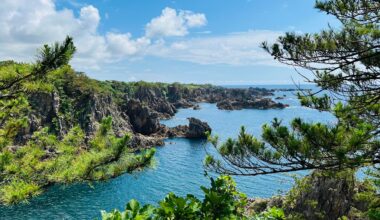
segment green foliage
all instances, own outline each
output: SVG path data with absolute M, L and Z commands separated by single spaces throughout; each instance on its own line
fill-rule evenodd
M 20 130 L 28 126 L 28 121 L 26 115 L 30 112 L 30 108 L 29 104 L 27 100 L 24 96 L 22 96 L 9 100 L 0 100 L 0 109 L 3 109 L 0 113 L 0 150 L 9 145 L 12 144 L 14 139 Z
M 32 182 L 27 182 L 20 180 L 13 179 L 10 183 L 0 188 L 0 201 L 3 203 L 8 204 L 12 204 L 20 202 L 27 202 L 27 199 L 33 196 L 39 195 L 41 192 L 40 187 L 36 184 Z
M 104 211 L 101 212 L 103 220 L 150 220 L 154 219 L 155 213 L 154 215 L 155 209 L 155 207 L 148 205 L 141 207 L 140 206 L 139 202 L 135 200 L 131 200 L 126 206 L 125 211 L 121 212 L 117 210 L 113 210 L 112 212 L 108 213 Z
M 169 193 L 163 200 L 159 202 L 159 206 L 156 210 L 156 214 L 161 218 L 166 219 L 198 219 L 201 214 L 201 210 L 202 206 L 200 201 L 198 199 L 191 195 L 187 195 L 185 198 L 176 196 L 174 193 Z
M 201 201 L 192 195 L 188 195 L 185 197 L 180 197 L 170 192 L 163 200 L 158 203 L 158 206 L 146 205 L 142 207 L 140 205 L 136 200 L 131 200 L 127 205 L 125 211 L 114 210 L 109 213 L 102 211 L 102 219 L 107 220 L 148 219 L 176 219 L 180 220 L 195 219 L 248 219 L 249 217 L 244 214 L 244 209 L 247 201 L 245 195 L 237 191 L 235 182 L 228 176 L 221 176 L 216 179 L 211 178 L 211 188 L 201 187 L 201 188 L 204 193 L 204 199 Z M 284 213 L 279 209 L 273 208 L 253 219 L 278 220 L 284 219 Z
M 91 141 L 89 146 L 85 145 L 85 137 L 83 131 L 78 127 L 72 128 L 64 137 L 61 142 L 55 135 L 49 134 L 48 129 L 46 128 L 34 133 L 32 139 L 24 146 L 13 153 L 9 151 L 3 151 L 0 155 L 0 163 L 2 171 L 0 175 L 0 200 L 6 204 L 19 202 L 40 193 L 43 187 L 56 183 L 67 183 L 109 179 L 125 172 L 129 172 L 149 164 L 154 155 L 154 149 L 147 150 L 138 154 L 131 153 L 130 149 L 128 148 L 129 136 L 118 138 L 113 135 L 111 125 L 112 121 L 109 117 L 103 120 L 99 130 Z
M 244 210 L 246 203 L 246 196 L 236 190 L 236 184 L 231 177 L 227 176 L 222 176 L 215 180 L 211 178 L 211 188 L 201 187 L 205 195 L 205 198 L 203 202 L 202 209 L 205 214 L 205 218 L 215 219 L 232 218 L 239 217 Z
M 158 91 L 164 95 L 164 97 L 170 99 L 168 95 L 168 91 L 169 87 L 176 87 L 179 91 L 188 90 L 192 90 L 202 88 L 209 88 L 213 85 L 205 84 L 201 85 L 197 84 L 188 84 L 172 83 L 150 82 L 141 81 L 133 82 L 106 81 L 104 82 L 100 82 L 100 85 L 105 88 L 110 92 L 115 99 L 116 102 L 122 103 L 125 97 L 132 97 L 139 98 L 134 95 L 141 90 L 152 89 Z
M 380 219 L 380 198 L 378 194 L 380 189 L 380 173 L 379 168 L 374 167 L 376 168 L 372 170 L 368 170 L 367 174 L 373 178 L 368 179 L 364 181 L 363 186 L 366 190 L 363 190 L 357 194 L 355 200 L 363 202 L 367 202 L 368 206 L 368 210 L 367 213 L 368 217 L 372 220 Z
M 341 171 L 367 166 L 376 167 L 380 162 L 380 87 L 379 83 L 380 75 L 380 0 L 317 0 L 315 7 L 321 11 L 334 16 L 341 22 L 341 27 L 337 28 L 330 27 L 318 33 L 310 34 L 287 33 L 279 38 L 273 45 L 263 42 L 262 47 L 277 60 L 282 63 L 312 72 L 314 77 L 308 78 L 298 71 L 309 83 L 315 83 L 320 89 L 319 91 L 299 92 L 298 97 L 302 105 L 322 111 L 328 111 L 336 117 L 337 122 L 329 125 L 305 121 L 299 118 L 294 119 L 289 126 L 282 125 L 281 120 L 276 119 L 270 124 L 263 126 L 261 139 L 248 134 L 243 127 L 238 137 L 234 139 L 230 138 L 222 144 L 218 144 L 218 138 L 209 137 L 209 140 L 218 151 L 222 159 L 208 155 L 205 160 L 206 169 L 220 173 L 232 175 L 253 175 L 268 174 L 306 170 L 319 170 L 325 173 Z M 373 219 L 379 218 L 379 196 L 372 191 L 366 190 L 355 196 L 359 199 L 372 202 L 367 203 L 367 216 Z M 294 206 L 298 197 L 309 189 L 307 180 L 298 181 L 295 188 L 289 192 L 287 206 Z M 316 201 L 304 201 L 309 208 L 317 207 Z M 379 172 L 376 168 L 373 174 L 375 183 L 379 183 Z M 315 210 L 316 215 L 320 210 Z
M 243 128 L 237 139 L 230 139 L 219 145 L 217 139 L 210 138 L 211 142 L 219 152 L 224 160 L 217 160 L 211 156 L 207 157 L 205 162 L 207 169 L 232 175 L 255 175 L 316 169 L 323 170 L 340 170 L 374 165 L 379 163 L 380 144 L 379 140 L 380 114 L 379 94 L 380 62 L 379 40 L 380 36 L 379 14 L 380 2 L 373 0 L 327 0 L 316 2 L 316 8 L 338 18 L 342 22 L 342 27 L 338 29 L 329 28 L 315 34 L 305 34 L 287 33 L 279 38 L 273 45 L 263 44 L 263 48 L 276 59 L 283 63 L 308 70 L 315 74 L 313 79 L 307 79 L 308 82 L 313 82 L 320 87 L 322 91 L 298 93 L 298 97 L 302 105 L 322 111 L 329 111 L 336 117 L 337 123 L 328 125 L 305 121 L 299 118 L 294 119 L 289 126 L 282 125 L 280 120 L 276 119 L 270 124 L 263 126 L 261 140 L 247 134 Z
M 73 56 L 76 50 L 76 49 L 73 42 L 73 38 L 68 36 L 67 36 L 65 40 L 61 43 L 56 42 L 56 43 L 50 46 L 48 45 L 44 45 L 39 51 L 37 63 L 35 68 L 35 72 L 40 75 L 42 74 L 46 74 L 50 71 L 55 70 L 63 66 L 67 65 Z
M 241 130 L 237 139 L 229 139 L 219 146 L 216 138 L 209 138 L 209 141 L 217 148 L 219 153 L 225 159 L 223 163 L 215 159 L 210 155 L 206 158 L 205 163 L 206 167 L 212 170 L 222 173 L 241 175 L 255 175 L 280 172 L 285 172 L 310 169 L 342 169 L 344 168 L 372 164 L 373 158 L 369 156 L 372 155 L 378 150 L 378 143 L 374 141 L 370 143 L 367 142 L 372 139 L 372 133 L 376 128 L 371 124 L 357 120 L 355 125 L 353 120 L 342 121 L 334 126 L 325 125 L 320 123 L 312 123 L 306 122 L 299 118 L 295 118 L 291 123 L 290 128 L 282 125 L 278 119 L 274 119 L 271 125 L 264 125 L 262 129 L 262 141 L 256 138 L 246 132 L 244 126 Z M 338 105 L 335 110 L 343 114 L 344 109 Z M 240 172 L 233 172 L 234 168 L 240 168 Z
M 61 128 L 57 121 L 77 124 L 87 118 L 87 114 L 90 96 L 110 95 L 108 84 L 100 83 L 72 70 L 68 63 L 75 51 L 72 38 L 67 37 L 64 42 L 55 44 L 51 46 L 45 45 L 40 51 L 37 62 L 33 65 L 16 63 L 9 61 L 0 63 L 0 197 L 0 203 L 12 204 L 26 200 L 41 193 L 45 187 L 54 184 L 63 184 L 108 179 L 149 165 L 155 153 L 154 149 L 147 150 L 136 153 L 128 146 L 130 142 L 130 136 L 116 137 L 112 131 L 112 117 L 105 117 L 101 122 L 99 128 L 93 137 L 87 137 L 82 129 L 85 124 L 80 124 L 71 128 L 66 134 L 58 132 Z M 30 134 L 30 119 L 36 117 L 35 112 L 40 103 L 35 103 L 34 96 L 52 95 L 60 97 L 60 103 L 57 115 L 52 116 L 53 123 Z M 24 138 L 27 133 L 32 138 Z
M 253 216 L 252 220 L 286 220 L 285 215 L 283 210 L 275 207 L 273 207 L 268 210 L 254 216 Z

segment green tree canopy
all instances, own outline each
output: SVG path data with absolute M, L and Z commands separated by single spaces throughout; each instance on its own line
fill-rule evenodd
M 279 38 L 272 46 L 265 42 L 261 46 L 278 61 L 313 73 L 314 77 L 310 78 L 303 75 L 307 82 L 313 82 L 321 88 L 319 92 L 298 93 L 301 104 L 318 110 L 331 112 L 337 119 L 337 124 L 329 125 L 319 123 L 310 123 L 298 118 L 294 119 L 290 126 L 285 126 L 276 118 L 271 124 L 263 126 L 262 140 L 247 133 L 242 129 L 237 139 L 228 139 L 224 144 L 218 144 L 217 137 L 211 137 L 210 141 L 218 150 L 222 159 L 217 159 L 211 156 L 206 157 L 205 165 L 210 170 L 235 175 L 254 175 L 314 169 L 327 170 L 337 170 L 378 164 L 380 160 L 380 63 L 380 0 L 330 0 L 326 1 L 316 1 L 315 7 L 321 11 L 334 16 L 342 23 L 340 28 L 329 27 L 321 32 L 313 34 L 305 34 L 287 33 Z
M 76 50 L 71 37 L 67 37 L 62 43 L 56 43 L 50 46 L 46 45 L 39 51 L 38 60 L 33 64 L 24 64 L 11 61 L 0 62 L 0 204 L 12 204 L 21 202 L 39 194 L 49 185 L 102 180 L 113 178 L 126 172 L 131 172 L 151 164 L 156 149 L 141 150 L 137 154 L 130 146 L 131 136 L 127 134 L 116 136 L 113 131 L 112 117 L 105 117 L 99 121 L 99 129 L 91 136 L 86 135 L 85 131 L 78 125 L 78 121 L 74 121 L 67 131 L 58 137 L 54 131 L 54 121 L 60 113 L 70 113 L 83 110 L 79 107 L 74 108 L 70 105 L 65 106 L 64 110 L 58 109 L 58 114 L 52 117 L 51 123 L 42 124 L 34 130 L 28 129 L 34 120 L 44 117 L 35 113 L 35 106 L 42 105 L 43 98 L 30 99 L 37 94 L 49 94 L 56 93 L 61 95 L 60 99 L 64 105 L 70 102 L 64 102 L 65 96 L 64 91 L 59 92 L 59 85 L 73 83 L 76 88 L 81 87 L 85 93 L 94 93 L 101 91 L 101 83 L 96 83 L 83 75 L 75 73 L 68 64 Z M 17 140 L 21 136 L 22 141 Z M 67 81 L 62 81 L 64 77 Z

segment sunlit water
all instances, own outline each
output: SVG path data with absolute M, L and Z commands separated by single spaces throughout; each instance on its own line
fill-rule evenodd
M 0 207 L 0 219 L 92 219 L 100 217 L 100 210 L 110 210 L 114 208 L 123 209 L 127 201 L 134 198 L 143 203 L 151 203 L 155 204 L 169 192 L 173 192 L 179 195 L 194 194 L 201 197 L 200 185 L 209 186 L 209 179 L 205 177 L 202 163 L 207 151 L 213 153 L 213 148 L 209 145 L 205 145 L 202 141 L 176 138 L 166 140 L 166 146 L 157 148 L 155 168 L 146 170 L 132 174 L 126 174 L 106 182 L 87 184 L 81 184 L 66 186 L 55 186 L 50 188 L 41 196 L 31 200 L 29 204 L 24 204 L 8 207 Z M 277 92 L 276 96 L 286 95 L 285 99 L 280 101 L 291 106 L 282 110 L 250 110 L 228 111 L 218 110 L 215 104 L 200 103 L 201 110 L 181 109 L 174 118 L 161 122 L 169 126 L 189 123 L 186 118 L 195 117 L 208 122 L 213 130 L 213 134 L 217 134 L 222 139 L 235 136 L 243 124 L 249 131 L 259 137 L 262 125 L 269 122 L 275 117 L 282 119 L 285 124 L 289 123 L 293 117 L 300 117 L 308 121 L 319 121 L 332 124 L 335 120 L 332 115 L 299 106 L 298 102 L 292 92 Z M 250 197 L 268 197 L 288 190 L 292 184 L 292 178 L 288 175 L 279 174 L 266 176 L 246 177 L 235 177 L 239 189 Z

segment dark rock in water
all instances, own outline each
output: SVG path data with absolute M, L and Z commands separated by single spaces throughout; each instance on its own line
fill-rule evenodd
M 287 107 L 287 105 L 280 103 L 275 102 L 272 100 L 268 98 L 253 98 L 246 100 L 242 100 L 230 99 L 218 102 L 217 105 L 218 108 L 224 110 L 231 110 L 250 109 L 281 109 Z
M 132 145 L 144 147 L 154 146 L 162 144 L 162 139 L 168 137 L 187 137 L 192 138 L 205 137 L 204 132 L 211 129 L 202 122 L 195 120 L 190 120 L 190 125 L 169 128 L 160 124 L 159 119 L 168 119 L 175 115 L 178 108 L 192 108 L 196 110 L 200 109 L 199 102 L 217 103 L 219 109 L 232 110 L 246 108 L 255 108 L 264 109 L 285 107 L 281 104 L 271 101 L 267 101 L 261 97 L 273 95 L 273 91 L 259 88 L 237 89 L 206 85 L 158 84 L 143 83 L 139 84 L 130 84 L 112 81 L 103 83 L 110 85 L 103 88 L 102 83 L 93 80 L 91 86 L 86 86 L 89 79 L 85 78 L 81 75 L 62 76 L 59 88 L 50 93 L 32 93 L 28 95 L 28 100 L 31 105 L 31 111 L 28 117 L 28 126 L 18 133 L 14 144 L 21 146 L 29 140 L 34 132 L 46 126 L 61 139 L 73 127 L 77 125 L 84 131 L 87 140 L 91 139 L 97 130 L 102 119 L 108 116 L 112 117 L 112 128 L 116 136 L 120 137 L 128 133 L 133 135 Z M 108 90 L 109 86 L 113 90 Z
M 242 108 L 235 104 L 235 102 L 228 100 L 224 100 L 226 101 L 221 101 L 217 103 L 217 105 L 218 109 L 225 110 L 238 110 L 242 109 Z
M 188 118 L 189 122 L 189 128 L 186 134 L 186 137 L 189 138 L 206 138 L 206 132 L 211 132 L 211 128 L 207 123 L 195 118 Z
M 167 128 L 166 135 L 166 136 L 171 137 L 176 137 L 197 138 L 206 138 L 206 132 L 211 132 L 212 130 L 210 126 L 207 123 L 195 118 L 188 118 L 189 122 L 189 125 L 179 125 L 175 127 L 171 128 Z
M 177 126 L 172 128 L 168 128 L 167 132 L 166 133 L 167 136 L 170 137 L 186 137 L 186 134 L 189 129 L 189 126 L 187 125 L 179 125 Z
M 177 108 L 190 108 L 194 107 L 194 104 L 193 103 L 183 99 L 181 99 L 177 101 L 174 104 L 174 106 Z
M 279 96 L 274 99 L 279 100 L 285 99 L 284 98 L 284 96 L 282 97 Z
M 149 135 L 158 132 L 161 127 L 159 122 L 158 115 L 151 111 L 147 106 L 143 106 L 140 101 L 139 101 L 132 99 L 127 103 L 126 107 L 126 111 L 129 117 L 135 131 L 142 134 L 147 135 Z

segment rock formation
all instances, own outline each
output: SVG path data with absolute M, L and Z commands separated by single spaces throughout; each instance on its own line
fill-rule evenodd
M 279 103 L 275 102 L 269 98 L 252 98 L 247 100 L 231 99 L 224 100 L 217 103 L 217 107 L 222 110 L 232 110 L 251 109 L 282 109 L 288 106 L 281 103 Z
M 205 122 L 202 122 L 201 120 L 191 117 L 192 118 L 188 118 L 189 122 L 189 128 L 185 136 L 188 138 L 206 138 L 206 132 L 211 133 L 211 129 L 209 125 Z
M 364 192 L 367 196 L 370 194 L 376 195 L 376 190 L 368 187 L 362 182 L 355 180 L 354 172 L 350 171 L 345 171 L 338 173 L 333 173 L 329 174 L 316 171 L 306 177 L 297 185 L 284 196 L 277 196 L 267 199 L 250 199 L 247 208 L 247 212 L 261 212 L 271 207 L 276 207 L 284 209 L 286 215 L 299 216 L 295 219 L 306 219 L 317 220 L 321 219 L 328 220 L 334 220 L 339 219 L 344 216 L 349 217 L 346 219 L 368 219 L 359 214 L 366 212 L 369 206 L 368 201 L 359 199 L 358 195 Z
M 206 123 L 208 122 L 203 122 L 200 120 L 192 117 L 187 119 L 189 120 L 189 125 L 181 125 L 171 128 L 167 128 L 166 132 L 168 137 L 178 137 L 195 138 L 199 138 L 203 139 L 207 137 L 205 132 L 210 132 L 210 134 L 212 130 L 211 127 Z
M 113 130 L 118 137 L 128 133 L 133 135 L 132 142 L 134 146 L 146 147 L 163 144 L 163 139 L 167 137 L 205 138 L 205 132 L 212 130 L 206 123 L 194 118 L 189 118 L 189 125 L 180 126 L 169 128 L 160 124 L 160 119 L 168 119 L 175 115 L 178 108 L 188 108 L 199 109 L 199 102 L 217 103 L 219 109 L 232 110 L 246 108 L 264 109 L 273 108 L 284 108 L 284 105 L 262 97 L 273 95 L 272 91 L 258 88 L 240 89 L 232 89 L 208 85 L 204 86 L 195 85 L 139 83 L 101 82 L 87 78 L 82 75 L 65 75 L 57 83 L 57 89 L 50 93 L 31 93 L 28 98 L 32 108 L 29 118 L 29 126 L 18 135 L 17 139 L 20 145 L 30 138 L 31 134 L 43 127 L 47 127 L 61 137 L 65 134 L 74 126 L 79 125 L 85 132 L 87 137 L 91 137 L 97 129 L 101 120 L 110 115 L 113 119 Z M 103 84 L 109 86 L 104 89 Z
M 158 119 L 158 115 L 154 112 L 147 106 L 142 105 L 141 102 L 140 102 L 136 100 L 132 99 L 128 101 L 128 102 L 125 110 L 128 115 L 130 119 L 131 124 L 133 125 L 134 131 L 145 135 L 149 135 L 157 132 L 160 128 L 160 124 Z

